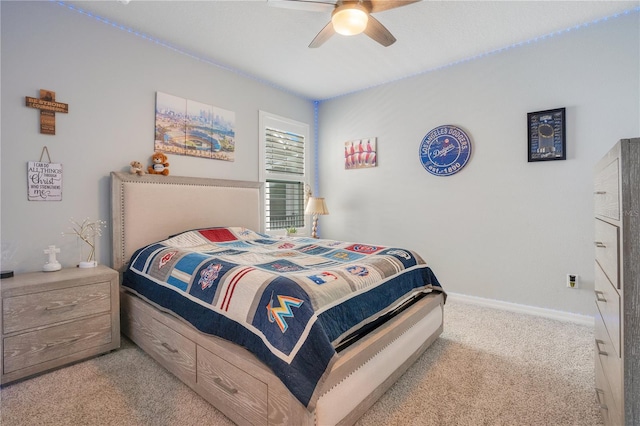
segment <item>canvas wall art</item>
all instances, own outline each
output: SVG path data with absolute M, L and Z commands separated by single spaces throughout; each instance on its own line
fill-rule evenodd
M 345 142 L 344 152 L 345 162 L 345 169 L 354 169 L 376 167 L 377 165 L 377 137 L 362 139 Z
M 155 150 L 170 154 L 184 155 L 228 161 L 235 161 L 235 113 L 221 108 L 160 92 L 156 93 Z

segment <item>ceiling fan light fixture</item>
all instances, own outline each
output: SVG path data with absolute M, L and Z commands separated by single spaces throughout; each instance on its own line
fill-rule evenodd
M 361 33 L 366 29 L 368 21 L 368 13 L 363 7 L 357 4 L 349 4 L 337 7 L 332 14 L 331 20 L 335 31 L 336 32 L 342 35 L 356 35 Z

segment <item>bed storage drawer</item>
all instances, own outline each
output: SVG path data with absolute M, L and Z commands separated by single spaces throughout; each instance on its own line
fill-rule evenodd
M 251 424 L 256 425 L 266 425 L 268 411 L 267 407 L 268 385 L 259 380 L 218 356 L 199 346 L 197 350 L 197 387 L 206 393 L 208 397 L 216 401 L 214 405 L 227 415 L 227 410 L 239 414 Z M 234 419 L 238 417 L 229 416 Z
M 597 263 L 601 266 L 604 272 L 611 282 L 616 288 L 620 288 L 619 271 L 619 228 L 615 226 L 600 220 L 595 220 L 595 254 Z
M 109 313 L 95 317 L 87 318 L 80 320 L 4 338 L 3 374 L 7 374 L 12 372 L 70 356 L 89 349 L 108 344 L 112 341 L 111 328 L 111 317 Z
M 620 356 L 620 301 L 620 296 L 610 283 L 600 267 L 596 263 L 595 272 L 595 288 L 596 304 L 607 334 L 611 341 L 616 355 Z
M 168 370 L 190 386 L 194 386 L 196 379 L 196 343 L 154 318 L 143 314 L 137 314 L 134 319 L 131 315 L 122 323 L 127 325 L 123 331 L 140 347 Z M 130 302 L 123 299 L 123 306 Z M 130 325 L 135 323 L 135 327 Z
M 616 220 L 620 219 L 619 184 L 619 160 L 616 158 L 599 172 L 595 177 L 594 186 L 594 201 L 595 215 L 605 217 Z

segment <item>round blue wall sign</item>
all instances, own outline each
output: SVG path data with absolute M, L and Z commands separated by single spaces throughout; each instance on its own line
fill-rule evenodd
M 421 142 L 419 152 L 420 161 L 425 169 L 430 173 L 437 176 L 450 176 L 460 171 L 467 163 L 470 157 L 472 148 L 470 138 L 463 130 L 458 127 L 450 125 L 444 125 L 435 128 L 428 132 Z

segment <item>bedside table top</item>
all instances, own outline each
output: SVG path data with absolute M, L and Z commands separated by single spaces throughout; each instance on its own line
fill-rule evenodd
M 60 270 L 52 272 L 44 272 L 40 271 L 21 274 L 17 274 L 10 278 L 4 279 L 0 281 L 0 291 L 3 298 L 10 297 L 22 294 L 28 294 L 35 291 L 40 291 L 44 285 L 47 290 L 58 288 L 72 287 L 78 285 L 84 285 L 92 282 L 109 281 L 119 274 L 116 271 L 104 265 L 99 265 L 93 268 L 64 268 Z

